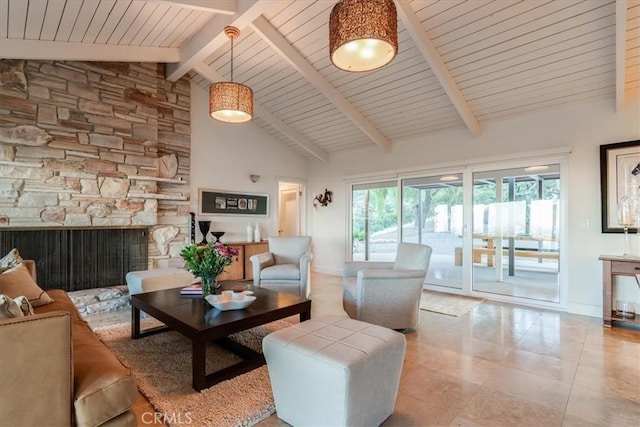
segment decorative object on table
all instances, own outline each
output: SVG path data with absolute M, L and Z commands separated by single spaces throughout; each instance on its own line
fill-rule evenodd
M 216 242 L 214 243 L 220 242 L 220 238 L 225 234 L 225 232 L 219 231 L 211 232 L 211 234 L 216 238 Z
M 238 293 L 234 293 L 233 291 L 223 291 L 221 294 L 209 295 L 205 298 L 209 304 L 222 311 L 235 310 L 243 309 L 247 307 L 257 299 L 253 295 L 253 291 L 246 291 Z
M 640 195 L 640 140 L 600 145 L 601 194 L 602 212 L 602 233 L 638 233 L 633 217 L 639 213 L 626 211 L 627 218 L 620 218 L 620 206 L 623 202 L 623 198 L 636 196 Z
M 261 233 L 259 224 L 256 221 L 254 229 L 254 242 L 260 242 L 261 240 Z
M 635 304 L 629 301 L 616 300 L 616 307 L 615 312 L 616 316 L 625 319 L 635 319 Z
M 258 194 L 234 192 L 229 192 L 222 190 L 199 189 L 199 201 L 200 215 L 211 215 L 209 214 L 224 215 L 267 216 L 269 212 L 269 196 L 265 194 Z
M 202 295 L 202 284 L 201 282 L 199 283 L 195 283 L 191 285 L 185 287 L 180 290 L 180 294 L 183 295 Z
M 370 71 L 381 67 L 392 61 L 398 50 L 397 23 L 397 11 L 393 0 L 341 0 L 332 9 L 329 22 L 329 48 L 331 62 L 337 67 L 345 71 L 356 72 Z
M 247 226 L 246 229 L 246 241 L 249 242 L 253 242 L 254 237 L 253 228 L 250 222 Z
M 617 223 L 623 228 L 624 234 L 624 250 L 623 255 L 627 256 L 631 255 L 629 236 L 629 228 L 636 226 L 636 219 L 638 215 L 638 205 L 639 199 L 635 191 L 632 188 L 632 194 L 623 196 L 620 200 L 617 207 Z
M 189 225 L 189 243 L 194 244 L 196 240 L 195 221 L 195 215 L 194 211 L 189 213 L 190 218 Z
M 313 204 L 315 209 L 317 206 L 317 201 L 320 205 L 321 206 L 326 207 L 328 204 L 332 202 L 332 191 L 327 190 L 326 188 L 324 194 L 319 194 L 314 197 L 314 198 Z
M 209 231 L 211 223 L 211 221 L 198 221 L 199 229 L 201 233 L 203 238 L 201 242 L 200 241 L 200 245 L 205 245 L 208 243 L 206 239 L 206 236 Z
M 235 285 L 230 289 L 234 292 L 242 292 L 247 290 L 248 288 L 248 286 L 244 285 Z
M 211 242 L 205 245 L 189 245 L 182 250 L 180 255 L 184 259 L 187 269 L 196 276 L 201 278 L 202 282 L 202 294 L 205 299 L 207 295 L 217 292 L 220 288 L 218 281 L 218 276 L 223 273 L 226 267 L 231 264 L 234 259 L 238 260 L 238 250 L 220 242 L 212 243 Z

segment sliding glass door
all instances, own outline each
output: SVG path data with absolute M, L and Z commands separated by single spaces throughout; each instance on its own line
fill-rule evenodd
M 462 173 L 402 179 L 402 217 L 401 238 L 403 242 L 423 243 L 431 246 L 433 251 L 426 280 L 426 284 L 458 289 L 462 289 L 463 280 L 462 261 L 463 239 L 463 196 Z
M 351 230 L 352 260 L 357 261 L 391 261 L 395 260 L 398 238 L 398 191 L 397 180 L 355 185 L 352 188 L 351 201 Z
M 476 291 L 556 303 L 560 302 L 559 276 L 560 256 L 560 165 L 550 164 L 521 168 L 514 168 L 473 173 L 473 280 L 472 289 Z

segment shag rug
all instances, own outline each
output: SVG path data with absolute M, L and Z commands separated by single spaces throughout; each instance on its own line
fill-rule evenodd
M 429 311 L 457 317 L 465 314 L 481 303 L 486 299 L 457 295 L 424 290 L 421 297 L 420 306 L 421 310 Z
M 250 426 L 274 413 L 275 407 L 266 365 L 198 392 L 192 388 L 191 361 L 191 341 L 174 331 L 169 331 L 134 340 L 130 338 L 130 325 L 121 325 L 114 327 L 95 330 L 98 336 L 132 371 L 139 389 L 148 399 L 157 412 L 168 415 L 170 425 L 180 425 L 171 423 L 171 415 L 176 422 L 199 426 Z M 281 320 L 232 335 L 230 338 L 257 351 L 261 351 L 262 338 L 273 331 L 289 326 L 288 322 Z M 213 372 L 240 361 L 239 357 L 215 345 L 209 345 L 207 349 L 207 373 Z M 143 320 L 143 329 L 155 323 L 155 319 Z

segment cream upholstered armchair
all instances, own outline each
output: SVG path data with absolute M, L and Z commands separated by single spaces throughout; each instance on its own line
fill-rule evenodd
M 269 237 L 269 252 L 255 255 L 250 258 L 252 265 L 254 286 L 297 295 L 304 298 L 308 297 L 310 289 L 310 279 L 309 270 L 312 257 L 311 250 L 311 236 L 296 236 L 292 237 Z
M 395 262 L 345 262 L 343 281 L 343 308 L 351 318 L 394 329 L 416 328 L 418 324 L 420 299 L 424 280 L 429 266 L 432 248 L 426 245 L 409 243 L 399 243 Z

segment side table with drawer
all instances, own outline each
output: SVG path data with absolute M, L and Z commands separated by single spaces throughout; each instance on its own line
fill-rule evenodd
M 640 258 L 629 256 L 619 256 L 601 255 L 598 259 L 602 261 L 603 273 L 603 325 L 606 327 L 612 327 L 612 321 L 633 323 L 640 326 L 640 316 L 636 316 L 634 320 L 620 317 L 615 315 L 615 311 L 613 305 L 613 293 L 612 289 L 614 284 L 615 276 L 631 276 L 637 279 L 636 274 L 640 274 Z

